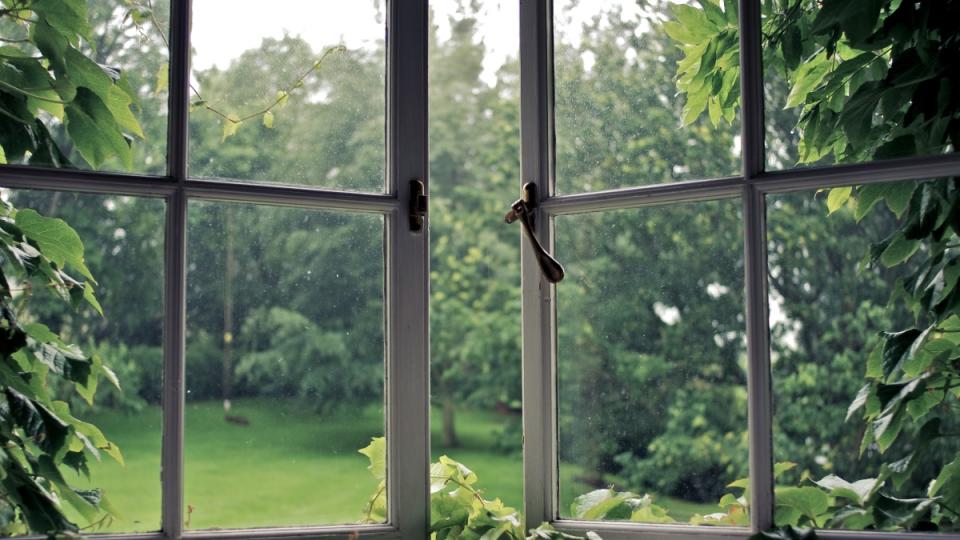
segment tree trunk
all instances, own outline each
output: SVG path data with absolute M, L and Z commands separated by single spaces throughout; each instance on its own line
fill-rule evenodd
M 455 405 L 452 397 L 443 397 L 442 425 L 442 443 L 445 448 L 454 448 L 460 446 L 455 427 Z
M 236 267 L 234 248 L 233 208 L 227 207 L 225 211 L 225 249 L 224 282 L 223 329 L 222 384 L 221 388 L 224 410 L 229 413 L 232 394 L 233 364 L 233 350 L 234 308 L 233 289 Z

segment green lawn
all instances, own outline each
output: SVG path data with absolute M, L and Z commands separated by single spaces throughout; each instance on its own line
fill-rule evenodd
M 247 418 L 249 426 L 225 422 L 220 403 L 188 404 L 185 416 L 185 497 L 191 529 L 352 523 L 360 518 L 363 505 L 377 484 L 367 470 L 367 460 L 356 451 L 382 432 L 382 413 L 374 407 L 325 418 L 304 411 L 299 404 L 280 401 L 258 400 L 236 402 L 230 414 Z M 160 521 L 160 410 L 153 407 L 135 415 L 107 412 L 87 417 L 119 445 L 125 456 L 126 468 L 108 460 L 91 465 L 93 484 L 102 488 L 121 515 L 107 530 L 132 532 L 158 530 Z M 462 447 L 445 451 L 439 445 L 438 422 L 434 423 L 433 458 L 445 453 L 471 467 L 478 474 L 482 490 L 488 498 L 499 497 L 507 504 L 518 507 L 522 504 L 522 465 L 520 455 L 503 454 L 493 450 L 494 434 L 505 419 L 494 413 L 460 412 L 456 420 Z M 677 519 L 684 520 L 695 512 L 715 512 L 715 506 L 659 499 Z M 564 467 L 562 499 L 566 505 L 576 496 L 592 488 L 574 480 L 575 468 Z

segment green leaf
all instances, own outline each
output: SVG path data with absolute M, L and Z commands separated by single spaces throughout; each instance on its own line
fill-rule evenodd
M 868 399 L 873 393 L 874 387 L 872 383 L 867 383 L 860 389 L 854 399 L 849 406 L 846 414 L 845 421 L 849 421 L 851 417 L 865 405 Z
M 274 125 L 274 115 L 270 110 L 264 113 L 262 121 L 264 126 L 268 129 L 273 129 Z
M 574 517 L 586 520 L 617 519 L 629 519 L 632 514 L 632 507 L 627 503 L 627 499 L 636 497 L 631 493 L 618 493 L 610 489 L 598 489 L 577 497 L 571 505 L 571 511 Z
M 34 0 L 28 7 L 44 19 L 47 24 L 64 34 L 72 43 L 76 44 L 76 36 L 89 39 L 92 30 L 88 21 L 86 2 L 82 0 Z
M 7 164 L 6 155 L 2 145 L 0 145 L 0 164 Z
M 45 218 L 32 209 L 24 209 L 17 212 L 15 222 L 22 232 L 37 245 L 41 252 L 60 268 L 64 268 L 68 265 L 78 271 L 89 280 L 94 281 L 93 277 L 85 264 L 83 244 L 79 236 L 66 222 L 58 218 Z
M 826 493 L 819 489 L 814 487 L 780 487 L 775 490 L 775 501 L 777 506 L 788 506 L 796 509 L 811 520 L 815 520 L 829 508 L 829 498 Z
M 672 4 L 670 8 L 677 21 L 683 26 L 686 32 L 693 36 L 698 40 L 704 40 L 716 34 L 720 30 L 717 26 L 709 20 L 706 14 L 702 10 L 692 6 L 681 4 Z
M 901 234 L 898 234 L 882 253 L 880 259 L 883 264 L 889 268 L 901 264 L 911 257 L 920 248 L 920 241 L 908 239 Z
M 889 184 L 889 189 L 886 191 L 885 198 L 887 205 L 894 214 L 900 219 L 907 208 L 917 185 L 915 181 L 906 181 Z
M 825 53 L 820 53 L 801 65 L 795 73 L 793 77 L 793 85 L 785 103 L 785 108 L 792 108 L 804 103 L 808 94 L 821 84 L 823 80 L 830 70 L 830 64 L 827 59 Z
M 881 493 L 875 502 L 873 509 L 874 521 L 878 529 L 904 528 L 908 529 L 929 511 L 935 500 L 928 498 L 900 499 L 887 496 Z
M 82 156 L 95 168 L 99 167 L 107 160 L 114 157 L 119 159 L 127 169 L 132 168 L 132 152 L 111 110 L 96 94 L 85 88 L 79 88 L 75 99 L 66 109 L 66 118 L 67 130 Z
M 840 209 L 849 199 L 853 191 L 853 187 L 848 186 L 844 187 L 834 188 L 830 190 L 827 199 L 828 214 L 831 214 Z
M 377 437 L 372 439 L 370 444 L 358 452 L 367 456 L 370 462 L 368 469 L 374 477 L 380 480 L 385 480 L 386 472 L 386 441 L 385 437 Z
M 943 467 L 936 479 L 929 485 L 927 493 L 929 497 L 935 497 L 947 485 L 952 482 L 960 480 L 960 457 L 958 457 Z
M 881 481 L 876 478 L 872 478 L 864 479 L 851 483 L 838 476 L 831 474 L 814 483 L 827 490 L 832 497 L 843 497 L 858 505 L 863 505 L 866 500 L 874 491 L 880 487 Z
M 774 464 L 773 473 L 773 478 L 776 479 L 780 478 L 784 473 L 795 468 L 797 465 L 795 462 L 785 461 L 783 462 L 778 462 Z

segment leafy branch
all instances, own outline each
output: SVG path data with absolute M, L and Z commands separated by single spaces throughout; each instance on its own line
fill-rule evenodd
M 243 123 L 256 118 L 262 118 L 263 125 L 270 130 L 274 127 L 274 111 L 285 106 L 290 96 L 295 90 L 303 87 L 307 79 L 319 70 L 328 57 L 336 53 L 347 53 L 347 48 L 343 45 L 337 45 L 325 49 L 314 63 L 283 89 L 278 91 L 274 100 L 260 109 L 246 115 L 239 115 L 222 110 L 211 104 L 211 101 L 204 97 L 192 82 L 188 83 L 189 88 L 195 99 L 191 102 L 191 109 L 204 109 L 221 118 L 223 125 L 222 141 L 235 134 Z M 143 0 L 143 3 L 132 2 L 132 6 L 127 15 L 133 22 L 141 36 L 148 39 L 148 33 L 143 27 L 143 21 L 149 21 L 150 26 L 168 50 L 170 46 L 166 33 L 155 14 L 152 0 Z M 169 66 L 165 63 L 158 74 L 158 80 L 165 81 Z M 164 87 L 165 83 L 157 86 Z

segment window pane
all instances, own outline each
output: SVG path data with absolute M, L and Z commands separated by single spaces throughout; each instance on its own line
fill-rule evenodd
M 193 202 L 189 210 L 188 329 L 185 430 L 185 498 L 188 528 L 199 529 L 356 523 L 365 517 L 363 508 L 378 486 L 359 450 L 384 433 L 384 221 L 380 215 L 258 206 Z
M 841 10 L 821 9 L 822 2 L 778 0 L 764 3 L 763 41 L 766 100 L 768 168 L 777 169 L 818 164 L 862 162 L 892 158 L 955 152 L 960 134 L 957 112 L 960 107 L 960 96 L 951 85 L 958 77 L 956 21 L 960 19 L 960 5 L 954 2 L 854 2 Z
M 684 2 L 661 1 L 653 3 L 559 0 L 554 3 L 554 24 L 556 120 L 556 191 L 570 193 L 737 174 L 740 169 L 737 71 L 738 63 L 737 26 L 735 12 L 723 13 L 718 7 L 716 17 L 695 28 L 685 14 L 696 10 Z M 721 46 L 709 50 L 710 63 L 699 75 L 678 79 L 678 63 L 685 57 L 695 60 L 703 52 L 699 40 L 716 39 Z M 709 100 L 707 86 L 717 90 Z
M 579 517 L 569 486 L 573 480 L 635 493 L 637 500 L 613 513 L 586 518 L 701 524 L 748 524 L 744 508 L 735 502 L 720 507 L 717 502 L 728 492 L 740 497 L 742 490 L 726 487 L 733 481 L 748 476 L 746 361 L 744 342 L 742 237 L 739 200 L 720 201 L 557 217 L 556 222 L 556 254 L 566 267 L 567 277 L 557 287 L 559 444 L 561 517 Z
M 193 3 L 193 63 L 192 112 L 190 116 L 190 172 L 192 176 L 304 185 L 377 192 L 384 190 L 385 150 L 385 2 L 374 0 L 343 2 L 335 0 L 277 0 L 266 11 L 259 2 L 229 0 L 198 0 Z M 229 28 L 230 39 L 224 39 L 225 28 Z
M 162 269 L 164 206 L 162 200 L 27 190 L 3 191 L 3 196 L 22 213 L 32 210 L 45 217 L 63 219 L 79 236 L 83 244 L 86 264 L 96 281 L 95 292 L 104 312 L 102 317 L 90 308 L 74 309 L 39 282 L 22 282 L 6 260 L 3 264 L 5 276 L 24 306 L 18 317 L 21 323 L 43 323 L 69 344 L 78 345 L 85 355 L 96 355 L 118 376 L 121 392 L 101 375 L 92 406 L 63 379 L 49 372 L 46 379 L 54 399 L 65 401 L 74 417 L 98 427 L 121 452 L 123 465 L 101 449 L 99 460 L 88 454 L 89 478 L 66 465 L 60 467 L 65 480 L 76 489 L 99 489 L 119 514 L 112 519 L 99 512 L 92 521 L 79 513 L 68 503 L 62 505 L 70 520 L 87 532 L 152 532 L 160 529 L 161 494 L 160 473 L 161 436 L 162 316 L 163 274 Z M 82 280 L 70 265 L 64 270 Z
M 523 480 L 521 406 L 520 282 L 516 227 L 504 225 L 500 210 L 519 196 L 519 64 L 516 59 L 519 34 L 516 3 L 432 1 L 433 19 L 430 55 L 430 174 L 431 326 L 432 457 L 446 456 L 461 462 L 475 472 L 486 499 L 500 498 L 508 507 L 523 508 Z
M 79 2 L 44 2 L 30 3 L 27 10 L 12 9 L 0 11 L 0 100 L 0 161 L 26 165 L 164 174 L 167 130 L 167 34 L 169 22 L 169 0 L 142 1 L 98 0 Z
M 771 197 L 768 202 L 771 338 L 775 404 L 774 426 L 775 458 L 781 465 L 775 495 L 777 524 L 852 529 L 909 530 L 956 530 L 957 516 L 953 511 L 960 480 L 947 465 L 959 456 L 956 382 L 958 348 L 957 285 L 957 224 L 945 218 L 955 208 L 956 184 L 953 180 L 887 184 L 835 189 L 825 193 L 810 192 Z M 922 215 L 936 216 L 924 225 L 915 220 Z

